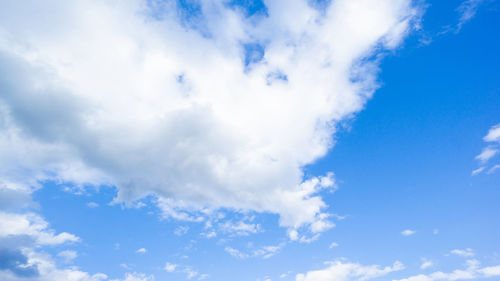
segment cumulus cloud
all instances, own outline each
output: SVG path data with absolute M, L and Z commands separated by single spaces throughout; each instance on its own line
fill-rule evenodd
M 296 281 L 344 281 L 355 280 L 360 281 L 372 279 L 387 275 L 387 274 L 404 269 L 403 264 L 397 261 L 391 266 L 387 266 L 383 268 L 377 265 L 364 266 L 359 264 L 339 261 L 326 263 L 330 266 L 321 270 L 310 271 L 304 274 L 296 274 Z
M 435 281 L 439 280 L 443 281 L 460 280 L 474 280 L 482 278 L 487 278 L 496 276 L 500 276 L 500 266 L 482 267 L 484 268 L 478 267 L 480 266 L 480 262 L 476 260 L 467 260 L 465 269 L 457 269 L 449 273 L 445 273 L 440 271 L 435 272 L 427 275 L 421 274 L 398 280 L 393 281 Z
M 3 1 L 0 19 L 0 179 L 29 187 L 39 187 L 41 181 L 52 180 L 76 185 L 111 185 L 119 189 L 115 201 L 128 203 L 153 194 L 167 215 L 178 219 L 201 220 L 202 210 L 223 208 L 280 214 L 280 226 L 291 228 L 314 226 L 312 231 L 321 231 L 332 227 L 322 217 L 327 206 L 318 194 L 323 188 L 335 188 L 333 175 L 304 179 L 303 167 L 324 156 L 334 143 L 333 138 L 337 124 L 361 110 L 376 88 L 377 60 L 368 59 L 398 46 L 411 28 L 417 12 L 411 0 L 335 0 L 322 11 L 310 6 L 306 0 L 268 1 L 266 16 L 250 19 L 242 12 L 219 1 L 200 1 L 200 14 L 193 24 L 186 24 L 174 1 L 32 1 L 28 4 L 13 0 Z M 253 55 L 249 54 L 249 45 L 255 46 Z
M 20 214 L 0 212 L 0 238 L 14 237 L 31 238 L 36 245 L 56 245 L 68 242 L 76 242 L 80 241 L 80 238 L 72 234 L 65 232 L 56 235 L 54 231 L 48 228 L 48 223 L 43 218 L 36 214 L 32 213 Z

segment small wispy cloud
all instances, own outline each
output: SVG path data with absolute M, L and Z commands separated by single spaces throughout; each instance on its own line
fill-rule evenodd
M 473 257 L 475 254 L 471 248 L 466 248 L 468 249 L 462 249 L 464 250 L 459 249 L 455 249 L 450 252 L 452 254 L 457 255 L 463 257 Z
M 147 252 L 147 249 L 143 248 L 139 248 L 141 249 L 136 250 L 136 254 L 137 253 L 143 254 Z
M 476 14 L 479 6 L 485 0 L 467 0 L 463 2 L 462 2 L 460 6 L 459 6 L 456 11 L 460 13 L 459 22 L 458 21 L 456 32 L 459 32 L 464 24 L 470 21 Z
M 420 267 L 422 269 L 426 269 L 431 267 L 435 264 L 433 262 L 425 258 L 422 258 L 422 263 Z
M 410 236 L 416 233 L 416 231 L 408 229 L 404 230 L 400 233 L 404 236 Z
M 475 158 L 483 163 L 487 162 L 489 160 L 495 156 L 499 151 L 499 150 L 491 146 L 487 146 L 489 147 L 484 148 L 480 154 L 475 157 Z
M 95 202 L 88 202 L 87 205 L 87 207 L 91 208 L 95 208 L 99 207 L 99 204 Z
M 189 227 L 187 226 L 181 226 L 177 227 L 174 231 L 174 234 L 178 236 L 181 236 L 185 234 L 189 231 Z

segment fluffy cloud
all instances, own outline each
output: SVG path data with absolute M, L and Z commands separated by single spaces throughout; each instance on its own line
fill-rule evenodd
M 33 213 L 23 214 L 19 214 L 0 212 L 0 238 L 22 237 L 24 239 L 29 238 L 37 245 L 56 245 L 68 242 L 77 242 L 81 239 L 72 234 L 65 232 L 56 235 L 52 229 L 48 229 L 48 223 L 41 217 Z
M 50 281 L 92 281 L 107 280 L 108 277 L 104 274 L 100 273 L 92 275 L 86 272 L 80 271 L 77 267 L 65 268 L 58 268 L 50 255 L 39 253 L 38 250 L 43 247 L 47 247 L 80 241 L 80 238 L 72 234 L 64 232 L 57 234 L 54 230 L 50 229 L 48 224 L 43 218 L 36 214 L 30 213 L 19 214 L 0 211 L 0 280 L 9 281 L 27 280 Z M 77 255 L 76 251 L 67 250 L 59 252 L 58 257 L 62 259 L 65 263 L 70 263 Z
M 355 280 L 360 281 L 367 280 L 383 276 L 395 271 L 398 271 L 404 269 L 404 265 L 399 262 L 395 262 L 392 266 L 388 266 L 383 268 L 377 265 L 365 266 L 359 264 L 339 261 L 329 262 L 329 267 L 321 270 L 311 271 L 304 274 L 296 274 L 296 281 L 344 281 Z
M 202 221 L 204 210 L 223 208 L 280 214 L 280 226 L 296 229 L 307 225 L 313 233 L 332 227 L 325 219 L 325 203 L 317 193 L 324 188 L 335 188 L 332 175 L 304 179 L 303 167 L 323 156 L 334 143 L 332 138 L 337 124 L 359 111 L 376 88 L 377 60 L 369 60 L 384 51 L 396 48 L 410 29 L 418 13 L 410 0 L 335 0 L 323 12 L 309 6 L 307 0 L 267 1 L 267 15 L 255 15 L 251 18 L 222 1 L 200 1 L 201 15 L 190 19 L 181 18 L 175 1 L 69 1 L 57 0 L 24 2 L 5 0 L 0 13 L 0 180 L 12 182 L 27 188 L 39 187 L 41 181 L 52 180 L 78 185 L 113 185 L 119 190 L 115 202 L 129 203 L 153 194 L 166 215 L 179 219 Z

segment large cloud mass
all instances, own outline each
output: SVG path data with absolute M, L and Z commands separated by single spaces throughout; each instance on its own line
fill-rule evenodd
M 13 186 L 35 187 L 45 180 L 95 185 L 112 185 L 118 188 L 117 202 L 129 202 L 153 194 L 167 215 L 187 219 L 206 209 L 226 208 L 280 214 L 280 225 L 293 229 L 310 225 L 313 232 L 328 226 L 323 209 L 325 205 L 317 192 L 334 184 L 332 175 L 304 180 L 302 168 L 324 155 L 332 145 L 332 136 L 338 123 L 360 110 L 375 88 L 376 60 L 370 59 L 382 51 L 397 47 L 412 25 L 416 12 L 410 0 L 337 0 L 322 8 L 314 7 L 306 0 L 287 0 L 265 1 L 266 9 L 251 15 L 232 1 L 200 1 L 197 12 L 188 16 L 174 1 L 65 1 L 61 0 L 33 1 L 2 0 L 0 12 L 0 183 L 2 190 L 14 190 Z

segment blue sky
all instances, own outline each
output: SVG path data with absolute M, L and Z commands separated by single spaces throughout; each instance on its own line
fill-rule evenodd
M 0 280 L 148 281 L 152 280 L 331 281 L 378 280 L 424 281 L 445 280 L 500 280 L 500 84 L 499 2 L 492 0 L 440 1 L 380 0 L 284 1 L 59 1 L 5 1 L 0 12 Z

